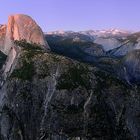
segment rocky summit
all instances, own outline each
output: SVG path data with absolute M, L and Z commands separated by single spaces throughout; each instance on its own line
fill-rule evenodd
M 44 38 L 44 35 L 41 29 L 34 20 L 30 17 L 25 15 L 19 14 L 17 15 L 13 15 L 9 16 L 8 23 L 6 29 L 4 41 L 4 43 L 1 48 L 1 52 L 2 51 L 6 54 L 8 54 L 10 50 L 13 46 L 14 45 L 13 42 L 15 40 L 26 40 L 28 42 L 36 43 L 47 48 L 48 48 L 48 45 Z
M 106 51 L 102 45 L 91 41 L 93 38 L 88 37 L 79 33 L 70 33 L 70 36 L 46 35 L 44 41 L 44 36 L 42 31 L 38 25 L 29 17 L 24 15 L 15 15 L 10 17 L 7 26 L 0 26 L 0 36 L 1 48 L 0 61 L 2 59 L 0 75 L 0 140 L 140 140 L 140 108 L 139 65 L 139 50 L 133 49 L 125 55 L 117 57 Z M 130 40 L 130 37 L 126 37 L 122 42 Z M 49 48 L 48 44 L 50 45 L 51 51 L 47 51 Z M 71 47 L 73 50 L 69 51 Z
M 18 15 L 13 15 L 9 16 L 8 22 L 7 25 L 3 26 L 0 27 L 0 32 L 1 30 L 0 37 L 0 49 L 3 53 L 7 55 L 7 59 L 2 69 L 3 72 L 1 77 L 0 84 L 3 84 L 3 79 L 6 79 L 11 69 L 16 60 L 17 62 L 16 58 L 19 54 L 20 49 L 16 43 L 16 46 L 14 42 L 18 41 L 22 41 L 26 40 L 26 42 L 36 44 L 40 45 L 38 46 L 47 50 L 49 47 L 44 37 L 44 35 L 41 29 L 33 19 L 27 15 L 17 14 Z

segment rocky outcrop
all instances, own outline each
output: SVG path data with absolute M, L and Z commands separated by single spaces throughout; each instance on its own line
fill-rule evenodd
M 3 46 L 2 51 L 6 54 L 8 54 L 11 48 L 14 46 L 13 41 L 16 40 L 26 40 L 27 42 L 31 42 L 39 44 L 45 48 L 49 49 L 47 42 L 45 41 L 43 33 L 41 29 L 34 20 L 30 17 L 25 15 L 19 14 L 15 15 L 13 15 L 9 16 L 7 27 L 5 39 L 5 44 Z
M 38 46 L 43 48 L 45 49 L 49 49 L 49 47 L 44 37 L 44 35 L 41 29 L 34 20 L 30 17 L 25 15 L 19 14 L 15 15 L 13 15 L 9 16 L 8 22 L 7 26 L 2 26 L 0 29 L 0 31 L 2 31 L 4 32 L 0 32 L 2 34 L 0 37 L 2 36 L 2 39 L 0 39 L 0 43 L 3 44 L 0 46 L 0 50 L 7 55 L 8 55 L 5 65 L 4 65 L 2 70 L 3 72 L 1 75 L 0 85 L 2 86 L 7 77 L 12 69 L 13 65 L 16 61 L 16 57 L 19 55 L 20 51 L 21 48 L 19 46 L 15 45 L 14 41 L 26 40 L 26 42 L 37 44 L 39 44 Z

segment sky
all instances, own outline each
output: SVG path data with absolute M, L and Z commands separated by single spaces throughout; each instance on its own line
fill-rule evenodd
M 3 24 L 7 23 L 8 16 L 12 14 L 26 14 L 30 16 L 40 25 L 44 32 L 46 32 L 58 30 L 69 30 L 78 31 L 89 30 L 106 29 L 115 28 L 128 30 L 133 31 L 140 31 L 140 0 L 1 0 L 0 5 L 0 23 Z

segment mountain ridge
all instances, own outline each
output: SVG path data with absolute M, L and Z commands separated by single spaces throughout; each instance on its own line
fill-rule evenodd
M 105 29 L 97 30 L 93 30 L 89 29 L 91 30 L 79 31 L 74 31 L 70 30 L 72 31 L 63 30 L 59 30 L 47 32 L 45 32 L 45 34 L 49 34 L 52 35 L 50 34 L 59 35 L 64 35 L 68 33 L 79 33 L 92 36 L 96 36 L 99 35 L 99 36 L 103 35 L 104 37 L 104 34 L 108 34 L 116 36 L 114 35 L 124 35 L 128 36 L 126 35 L 134 33 L 134 31 L 125 30 L 121 29 L 113 28 L 111 29 Z

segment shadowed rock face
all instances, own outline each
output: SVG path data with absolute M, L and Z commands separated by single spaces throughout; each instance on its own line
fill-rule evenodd
M 8 54 L 11 48 L 14 46 L 13 41 L 16 40 L 26 40 L 27 42 L 31 42 L 39 44 L 44 47 L 49 48 L 47 42 L 45 41 L 43 33 L 41 29 L 37 24 L 31 17 L 24 15 L 19 14 L 17 15 L 13 15 L 9 17 L 7 27 L 5 39 L 5 43 L 2 49 L 2 51 L 6 54 Z
M 140 79 L 140 50 L 135 50 L 129 53 L 124 57 L 123 62 L 127 72 L 127 74 L 129 77 L 129 81 L 133 83 L 138 83 L 139 85 L 140 81 L 139 83 Z

